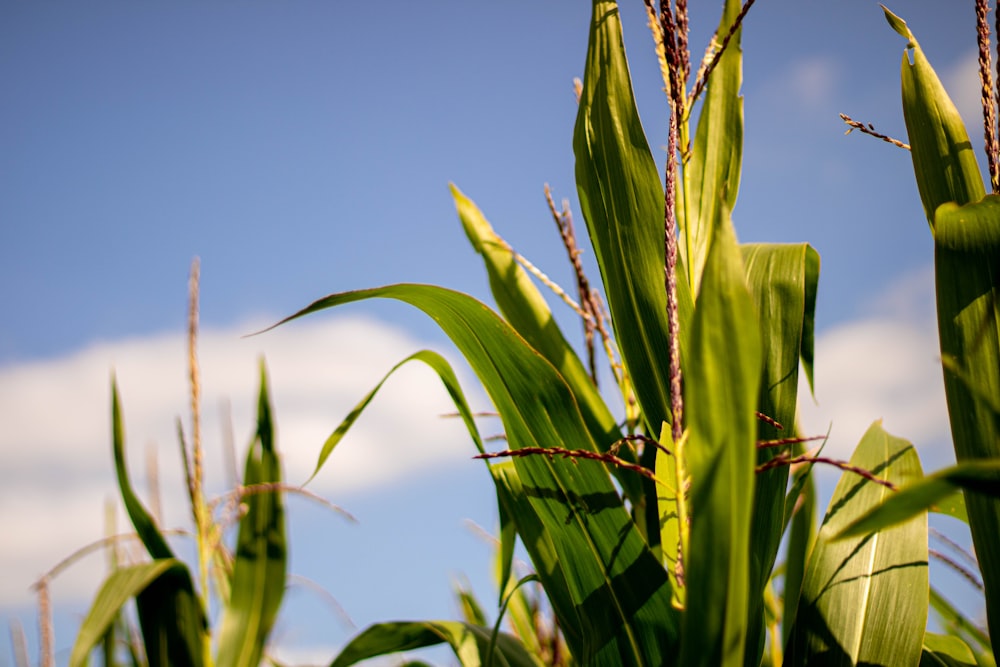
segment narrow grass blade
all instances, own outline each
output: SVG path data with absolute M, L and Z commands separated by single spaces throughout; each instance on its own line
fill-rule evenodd
M 479 451 L 484 452 L 483 444 L 469 407 L 454 371 L 444 357 L 430 350 L 422 350 L 413 354 L 396 364 L 378 383 L 350 412 L 327 439 L 321 449 L 315 469 L 304 485 L 309 483 L 318 474 L 333 451 L 373 399 L 380 389 L 394 372 L 407 363 L 414 360 L 423 362 L 437 373 L 453 401 L 459 414 Z
M 121 496 L 127 513 L 139 537 L 152 559 L 172 559 L 174 555 L 152 518 L 134 491 L 128 475 L 125 451 L 124 429 L 122 420 L 119 395 L 116 380 L 112 377 L 112 431 L 115 468 Z
M 462 667 L 480 667 L 488 664 L 492 629 L 453 621 L 386 622 L 370 626 L 351 641 L 332 663 L 330 667 L 347 667 L 369 658 L 446 643 L 451 646 Z M 497 637 L 492 664 L 496 667 L 541 667 L 540 663 L 535 660 L 515 637 L 502 633 Z
M 581 360 L 562 334 L 544 298 L 530 278 L 472 200 L 465 196 L 455 185 L 451 185 L 451 191 L 459 216 L 470 242 L 483 259 L 494 298 L 501 313 L 508 322 L 528 343 L 554 366 L 572 390 L 584 419 L 595 441 L 603 451 L 623 436 L 614 417 L 597 390 Z M 637 505 L 641 500 L 641 481 L 632 474 L 618 474 L 616 470 L 616 477 L 630 500 Z M 619 454 L 627 460 L 632 460 L 631 451 L 624 448 Z
M 161 559 L 146 563 L 117 569 L 109 575 L 98 592 L 92 605 L 81 625 L 69 658 L 70 667 L 82 666 L 87 664 L 90 653 L 104 638 L 126 603 L 133 597 L 139 594 L 166 571 L 172 568 L 183 568 L 183 563 L 174 559 Z
M 944 367 L 944 383 L 957 461 L 1000 457 L 1000 418 L 991 407 L 1000 395 L 1000 268 L 997 264 L 997 240 L 1000 236 L 1000 211 L 992 198 L 984 201 L 985 187 L 969 137 L 957 110 L 905 22 L 886 10 L 890 25 L 908 41 L 901 68 L 902 101 L 916 179 L 927 218 L 935 238 L 935 266 L 940 348 Z M 970 495 L 966 499 L 970 528 L 983 573 L 988 618 L 993 636 L 1000 636 L 1000 539 L 1000 500 Z M 979 401 L 980 396 L 992 397 L 990 401 Z
M 219 635 L 217 664 L 221 667 L 255 667 L 260 664 L 263 650 L 279 609 L 284 594 L 287 563 L 287 543 L 282 495 L 281 490 L 266 490 L 253 493 L 244 499 L 249 509 L 240 521 L 233 568 L 231 595 L 223 614 Z M 274 432 L 266 371 L 262 361 L 258 405 L 257 431 L 247 456 L 244 477 L 244 486 L 279 483 L 282 479 Z
M 166 571 L 137 596 L 136 604 L 148 660 L 150 666 L 177 664 L 201 665 L 202 661 L 201 644 L 207 629 L 205 613 L 193 590 L 191 578 L 186 566 L 180 564 L 176 568 Z M 128 476 L 125 454 L 124 434 L 117 385 L 113 377 L 112 382 L 112 437 L 116 473 L 123 502 L 131 521 L 150 556 L 155 560 L 173 560 L 174 556 L 151 516 L 135 494 Z
M 754 416 L 761 379 L 762 355 L 758 321 L 746 283 L 742 260 L 726 207 L 720 208 L 691 329 L 690 355 L 685 378 L 685 408 L 690 436 L 684 450 L 690 482 L 691 529 L 689 554 L 684 563 L 687 586 L 680 664 L 715 666 L 743 665 L 749 596 L 750 524 L 753 503 L 757 424 Z
M 579 612 L 580 639 L 570 647 L 577 659 L 590 665 L 612 660 L 620 664 L 661 664 L 676 640 L 676 618 L 670 606 L 670 586 L 665 573 L 635 527 L 602 462 L 569 460 L 540 455 L 513 457 L 528 503 L 518 503 L 514 511 L 543 526 L 552 549 L 545 549 L 525 538 L 525 544 L 540 575 L 554 560 L 573 564 L 566 572 L 565 591 L 549 595 L 565 595 Z M 597 450 L 571 392 L 558 373 L 507 324 L 483 304 L 463 294 L 435 286 L 404 284 L 327 296 L 315 302 L 284 321 L 342 304 L 369 298 L 393 298 L 407 303 L 429 314 L 458 347 L 483 384 L 501 416 L 511 450 L 529 447 Z M 560 617 L 560 624 L 570 626 L 578 621 Z M 520 516 L 513 517 L 519 527 L 523 522 Z
M 1000 459 L 987 460 L 972 460 L 944 469 L 902 488 L 897 492 L 888 496 L 884 503 L 873 508 L 846 526 L 838 533 L 832 536 L 832 540 L 842 539 L 880 530 L 906 521 L 919 514 L 932 510 L 934 506 L 947 499 L 961 489 L 994 498 L 1000 499 Z
M 911 665 L 919 662 L 926 619 L 928 590 L 926 515 L 918 516 L 901 525 L 846 540 L 834 541 L 830 538 L 892 493 L 888 488 L 852 472 L 844 472 L 836 488 L 811 556 L 786 656 L 790 664 L 857 665 Z M 921 474 L 919 459 L 911 444 L 886 432 L 876 421 L 861 439 L 850 464 L 869 471 L 878 479 L 898 485 Z
M 734 33 L 710 77 L 698 121 L 690 160 L 683 171 L 685 199 L 681 203 L 681 244 L 693 292 L 698 293 L 704 266 L 712 243 L 716 220 L 721 210 L 733 211 L 740 182 L 743 145 L 743 98 L 739 95 L 742 81 L 741 29 Z M 718 35 L 726 35 L 740 13 L 741 3 L 737 0 L 726 0 L 718 30 Z
M 819 255 L 810 245 L 804 244 L 753 244 L 741 246 L 749 287 L 758 317 L 762 343 L 763 369 L 756 409 L 785 427 L 780 431 L 770 421 L 758 420 L 756 437 L 759 442 L 794 436 L 800 361 L 810 375 L 814 344 L 812 335 L 819 275 Z M 776 558 L 784 527 L 784 504 L 789 470 L 787 466 L 779 466 L 756 475 L 751 532 L 750 579 L 750 638 L 748 642 L 748 662 L 758 664 L 764 643 L 763 594 Z M 762 448 L 757 450 L 756 464 L 760 465 L 790 448 Z

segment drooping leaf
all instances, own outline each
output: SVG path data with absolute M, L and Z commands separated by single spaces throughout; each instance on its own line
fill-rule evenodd
M 202 644 L 207 628 L 206 614 L 194 593 L 190 573 L 181 562 L 177 567 L 166 570 L 136 596 L 137 609 L 148 661 L 150 667 L 175 664 L 188 664 L 197 666 L 202 664 Z M 157 561 L 174 560 L 174 555 L 152 518 L 135 493 L 128 476 L 125 454 L 125 442 L 117 384 L 112 378 L 112 439 L 116 474 L 122 499 L 130 519 L 151 558 Z
M 484 451 L 483 444 L 469 407 L 456 375 L 447 360 L 437 353 L 429 350 L 421 350 L 407 357 L 395 365 L 376 385 L 349 413 L 327 439 L 321 449 L 315 469 L 306 484 L 314 478 L 322 468 L 334 449 L 344 437 L 391 375 L 402 366 L 411 361 L 421 361 L 434 370 L 442 381 L 452 400 L 476 447 L 480 452 Z
M 577 638 L 569 647 L 578 660 L 590 664 L 660 664 L 676 641 L 676 618 L 670 606 L 670 586 L 665 573 L 637 530 L 616 491 L 604 463 L 537 456 L 515 456 L 514 463 L 528 502 L 517 505 L 515 512 L 532 514 L 527 520 L 543 526 L 552 552 L 545 553 L 526 538 L 524 542 L 540 575 L 552 558 L 573 565 L 564 571 L 566 591 L 549 595 L 565 595 L 580 618 L 565 617 L 565 607 L 558 611 L 560 625 Z M 406 302 L 430 315 L 461 351 L 485 387 L 500 414 L 510 449 L 558 447 L 597 450 L 568 387 L 552 366 L 532 349 L 510 326 L 481 303 L 465 295 L 439 287 L 405 284 L 331 295 L 286 318 L 285 322 L 326 308 L 368 298 L 391 298 Z M 515 515 L 515 523 L 520 527 L 523 519 Z
M 89 656 L 94 647 L 101 642 L 126 603 L 144 590 L 167 570 L 173 568 L 183 568 L 183 563 L 174 559 L 162 559 L 131 566 L 118 568 L 112 572 L 102 585 L 79 629 L 69 660 L 70 667 L 86 665 Z
M 219 638 L 217 664 L 221 667 L 255 667 L 260 664 L 263 651 L 283 598 L 287 563 L 287 544 L 282 493 L 279 489 L 256 491 L 245 498 L 247 512 L 240 521 L 233 568 L 231 594 L 228 605 L 224 608 Z M 275 484 L 283 481 L 276 447 L 266 371 L 262 361 L 256 433 L 247 455 L 244 477 L 244 486 Z
M 690 435 L 683 451 L 690 482 L 690 555 L 684 561 L 687 606 L 683 620 L 680 664 L 715 666 L 742 665 L 744 661 L 749 595 L 750 523 L 753 503 L 757 424 L 754 416 L 760 384 L 762 359 L 759 324 L 745 280 L 743 262 L 726 206 L 719 209 L 694 316 L 684 390 L 686 425 Z
M 1000 459 L 987 460 L 972 460 L 944 469 L 902 488 L 896 493 L 889 495 L 883 503 L 873 508 L 846 526 L 830 539 L 841 539 L 876 531 L 905 521 L 921 513 L 932 510 L 934 506 L 947 499 L 961 489 L 995 498 L 1000 498 Z
M 479 667 L 487 665 L 492 629 L 453 621 L 386 622 L 372 625 L 354 638 L 334 660 L 329 667 L 347 667 L 369 658 L 446 643 L 451 646 L 462 667 Z M 497 639 L 492 664 L 498 667 L 542 667 L 516 638 L 502 632 Z
M 1000 416 L 979 396 L 1000 397 L 1000 268 L 997 264 L 996 241 L 1000 234 L 1000 211 L 992 200 L 984 200 L 985 187 L 972 146 L 958 111 L 905 22 L 886 10 L 886 16 L 893 28 L 908 41 L 901 68 L 902 101 L 916 180 L 927 218 L 935 238 L 935 274 L 940 346 L 953 443 L 958 461 L 1000 457 Z M 970 528 L 983 573 L 988 621 L 993 635 L 1000 635 L 1000 539 L 1000 500 L 968 494 L 966 501 Z
M 926 514 L 900 525 L 838 542 L 830 538 L 892 493 L 888 488 L 853 472 L 845 472 L 837 485 L 812 552 L 786 654 L 788 664 L 859 665 L 910 665 L 919 662 L 926 619 L 928 590 Z M 898 485 L 921 474 L 919 459 L 910 443 L 890 435 L 876 421 L 863 436 L 850 461 L 851 465 L 868 471 L 876 478 Z

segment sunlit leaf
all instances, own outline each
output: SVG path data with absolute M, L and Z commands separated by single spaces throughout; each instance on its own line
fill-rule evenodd
M 544 527 L 552 553 L 545 553 L 538 544 L 523 540 L 540 575 L 552 559 L 574 565 L 565 570 L 565 594 L 580 618 L 559 616 L 560 627 L 565 628 L 572 653 L 584 662 L 614 660 L 621 664 L 659 664 L 676 639 L 676 620 L 670 605 L 670 586 L 664 571 L 633 524 L 603 463 L 541 456 L 518 456 L 513 460 L 528 503 L 520 503 L 511 511 L 531 515 L 525 520 L 515 515 L 515 523 L 533 522 Z M 338 305 L 369 298 L 394 298 L 427 312 L 456 344 L 487 390 L 502 420 L 510 449 L 558 447 L 597 450 L 568 387 L 553 367 L 492 311 L 472 298 L 444 288 L 422 285 L 398 285 L 332 295 L 317 301 L 284 321 Z M 556 613 L 566 614 L 565 606 Z
M 1000 275 L 996 261 L 996 241 L 1000 234 L 1000 217 L 993 198 L 984 200 L 985 189 L 973 148 L 958 112 L 906 23 L 886 10 L 886 15 L 894 29 L 908 40 L 901 67 L 902 101 L 916 180 L 924 208 L 935 237 L 935 275 L 941 357 L 944 361 L 944 383 L 957 461 L 1000 457 L 1000 419 L 991 407 L 1000 393 Z M 971 533 L 982 569 L 988 619 L 993 635 L 1000 635 L 1000 539 L 1000 500 L 979 495 L 966 495 L 966 505 Z M 993 397 L 992 401 L 980 401 L 979 396 Z
M 691 329 L 692 338 L 685 378 L 685 414 L 690 436 L 685 446 L 687 471 L 691 481 L 690 502 L 691 510 L 690 555 L 684 560 L 687 608 L 684 614 L 680 665 L 743 665 L 748 618 L 749 590 L 750 526 L 753 503 L 757 424 L 754 416 L 761 379 L 762 357 L 758 320 L 745 280 L 742 260 L 726 207 L 721 208 L 717 219 Z
M 885 486 L 853 472 L 845 471 L 836 487 L 809 562 L 786 655 L 787 664 L 860 665 L 911 665 L 919 662 L 926 619 L 928 588 L 926 515 L 920 515 L 900 525 L 838 542 L 830 539 L 872 507 L 881 504 L 892 491 Z M 851 465 L 868 471 L 877 479 L 898 485 L 921 474 L 919 459 L 911 444 L 886 432 L 877 421 L 866 432 L 850 460 Z

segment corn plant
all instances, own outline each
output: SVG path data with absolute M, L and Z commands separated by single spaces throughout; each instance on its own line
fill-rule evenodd
M 887 12 L 891 25 L 909 40 L 903 71 L 903 99 L 918 184 L 935 235 L 944 368 L 959 466 L 924 478 L 914 446 L 873 423 L 848 461 L 836 461 L 809 450 L 795 423 L 799 371 L 811 382 L 819 255 L 809 244 L 739 244 L 731 219 L 740 184 L 743 127 L 741 30 L 753 1 L 726 0 L 717 30 L 698 69 L 691 68 L 686 0 L 645 2 L 669 108 L 666 166 L 662 181 L 637 114 L 616 2 L 595 0 L 573 141 L 578 199 L 601 276 L 603 299 L 580 269 L 569 211 L 548 202 L 577 273 L 577 298 L 555 288 L 585 321 L 587 352 L 581 357 L 571 347 L 530 275 L 548 280 L 498 236 L 472 200 L 452 185 L 457 212 L 474 249 L 482 256 L 499 313 L 464 294 L 438 286 L 402 284 L 328 295 L 279 323 L 356 301 L 389 297 L 422 310 L 449 336 L 478 376 L 502 421 L 506 449 L 488 453 L 453 372 L 436 354 L 414 355 L 436 368 L 495 483 L 500 519 L 499 616 L 524 595 L 510 568 L 517 540 L 529 555 L 568 651 L 557 664 L 607 665 L 994 664 L 989 637 L 928 586 L 928 509 L 968 518 L 980 554 L 991 627 L 996 631 L 1000 539 L 997 431 L 1000 385 L 996 318 L 998 213 L 982 186 L 963 128 L 904 23 Z M 537 630 L 514 621 L 508 634 L 467 605 L 464 620 L 377 623 L 352 640 L 331 665 L 341 667 L 377 655 L 446 642 L 464 665 L 541 665 Z M 818 532 L 814 521 L 816 494 L 809 472 L 819 462 L 844 470 Z M 608 355 L 625 419 L 617 420 L 597 388 L 594 361 L 598 338 Z M 377 387 L 322 446 L 317 469 L 324 464 Z M 926 633 L 929 604 L 947 619 L 947 635 Z M 785 563 L 776 563 L 783 538 Z
M 70 666 L 86 665 L 93 650 L 99 648 L 106 665 L 116 664 L 124 642 L 129 664 L 155 666 L 260 665 L 285 590 L 287 557 L 282 478 L 275 440 L 266 372 L 262 363 L 255 434 L 248 450 L 242 485 L 228 496 L 230 509 L 240 509 L 235 547 L 230 553 L 222 543 L 226 521 L 213 516 L 218 504 L 208 502 L 202 485 L 203 474 L 199 400 L 200 385 L 196 351 L 198 262 L 192 269 L 189 336 L 192 424 L 189 439 L 178 421 L 178 430 L 194 526 L 194 539 L 197 549 L 197 587 L 190 567 L 176 555 L 163 530 L 132 488 L 127 466 L 122 412 L 116 381 L 112 380 L 112 444 L 116 474 L 123 506 L 148 557 L 132 564 L 118 563 L 101 586 L 77 636 L 69 660 Z M 208 624 L 212 576 L 222 612 L 215 640 Z M 139 628 L 128 621 L 124 605 L 134 598 Z

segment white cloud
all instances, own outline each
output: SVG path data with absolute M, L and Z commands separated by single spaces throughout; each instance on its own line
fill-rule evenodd
M 944 394 L 933 305 L 933 271 L 925 270 L 904 277 L 874 299 L 866 317 L 834 327 L 819 334 L 816 343 L 815 368 L 816 404 L 809 398 L 804 380 L 800 392 L 800 421 L 808 434 L 823 434 L 831 424 L 832 430 L 824 455 L 848 460 L 858 442 L 873 420 L 882 419 L 885 430 L 913 442 L 921 454 L 925 468 L 938 467 L 951 456 L 949 425 Z
M 186 500 L 176 434 L 176 418 L 182 416 L 186 432 L 190 434 L 185 339 L 178 333 L 94 345 L 67 357 L 0 368 L 0 400 L 5 416 L 0 442 L 4 463 L 0 471 L 0 533 L 7 536 L 0 550 L 0 608 L 29 602 L 29 583 L 76 549 L 103 536 L 104 502 L 117 496 L 110 445 L 110 373 L 114 368 L 122 400 L 130 472 L 140 494 L 146 496 L 146 452 L 155 449 L 164 501 L 164 526 L 188 526 Z M 364 317 L 327 317 L 293 324 L 248 340 L 241 335 L 261 328 L 259 321 L 228 329 L 202 331 L 199 344 L 202 381 L 203 438 L 209 489 L 218 494 L 229 486 L 224 445 L 229 428 L 221 406 L 229 402 L 239 469 L 254 426 L 258 385 L 258 358 L 265 354 L 286 480 L 302 484 L 313 471 L 322 443 L 342 419 L 394 364 L 426 345 L 389 326 Z M 432 467 L 467 461 L 474 451 L 461 422 L 438 417 L 454 409 L 437 376 L 421 363 L 405 365 L 389 380 L 309 488 L 340 504 L 347 495 Z M 53 594 L 63 601 L 89 598 L 100 578 L 101 558 L 94 555 L 53 582 Z M 487 407 L 486 400 L 460 368 L 456 369 L 474 409 Z

